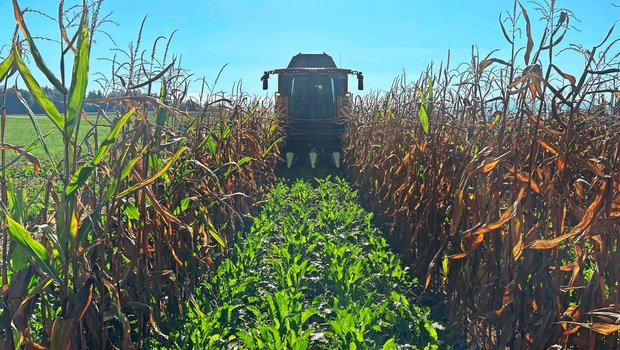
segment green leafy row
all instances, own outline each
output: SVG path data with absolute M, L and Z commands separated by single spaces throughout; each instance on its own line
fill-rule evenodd
M 436 328 L 442 328 L 428 319 L 428 311 L 412 303 L 412 291 L 417 281 L 411 280 L 376 228 L 371 224 L 372 214 L 368 214 L 357 204 L 357 196 L 342 179 L 319 180 L 316 189 L 306 182 L 299 181 L 290 186 L 282 183 L 275 187 L 249 232 L 240 239 L 231 258 L 222 263 L 210 281 L 202 285 L 196 305 L 181 329 L 165 347 L 191 348 L 330 349 L 340 348 L 355 349 L 439 348 L 440 344 Z

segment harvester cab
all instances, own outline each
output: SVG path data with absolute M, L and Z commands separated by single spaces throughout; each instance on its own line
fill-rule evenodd
M 283 122 L 286 141 L 284 152 L 288 169 L 295 161 L 307 158 L 313 169 L 319 161 L 329 160 L 337 167 L 340 167 L 341 151 L 341 137 L 345 129 L 345 123 L 351 111 L 352 98 L 348 88 L 348 74 L 356 75 L 358 79 L 358 89 L 363 90 L 363 76 L 361 72 L 346 69 L 338 68 L 331 57 L 326 54 L 300 54 L 292 58 L 287 68 L 266 71 L 262 77 L 263 89 L 268 90 L 268 79 L 271 74 L 278 74 L 278 90 L 275 94 L 275 109 L 278 116 Z

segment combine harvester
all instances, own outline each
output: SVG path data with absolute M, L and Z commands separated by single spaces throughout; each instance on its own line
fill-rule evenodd
M 287 140 L 284 149 L 287 168 L 307 157 L 312 168 L 327 158 L 335 167 L 339 168 L 341 163 L 341 137 L 345 129 L 345 123 L 351 111 L 352 96 L 348 89 L 348 74 L 357 75 L 359 90 L 363 90 L 363 76 L 361 72 L 346 69 L 338 68 L 331 57 L 326 54 L 300 54 L 292 58 L 287 68 L 266 71 L 262 77 L 263 89 L 268 90 L 268 79 L 271 74 L 278 74 L 278 90 L 275 94 L 275 108 L 278 115 L 284 123 L 284 129 Z

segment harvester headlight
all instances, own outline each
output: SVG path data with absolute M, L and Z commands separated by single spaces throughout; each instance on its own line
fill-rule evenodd
M 312 151 L 310 152 L 309 153 L 309 158 L 312 169 L 314 169 L 316 166 L 318 157 L 318 153 L 316 151 Z
M 278 97 L 282 96 L 281 95 L 279 92 L 275 92 L 275 96 Z
M 333 152 L 332 155 L 332 159 L 334 164 L 336 168 L 340 168 L 341 160 L 341 156 L 340 152 Z
M 289 168 L 290 169 L 293 163 L 294 155 L 295 154 L 291 152 L 287 152 L 286 155 L 287 168 Z

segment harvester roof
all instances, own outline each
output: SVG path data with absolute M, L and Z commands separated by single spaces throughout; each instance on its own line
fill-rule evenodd
M 286 75 L 297 75 L 299 74 L 304 75 L 310 73 L 334 75 L 334 74 L 339 75 L 357 73 L 349 69 L 336 68 L 337 67 L 332 57 L 324 53 L 320 54 L 304 54 L 300 53 L 294 56 L 293 56 L 287 68 L 276 69 L 268 72 L 271 73 Z
M 337 67 L 333 59 L 328 55 L 324 53 L 320 54 L 304 54 L 300 53 L 294 56 L 293 56 L 287 68 L 337 68 Z

